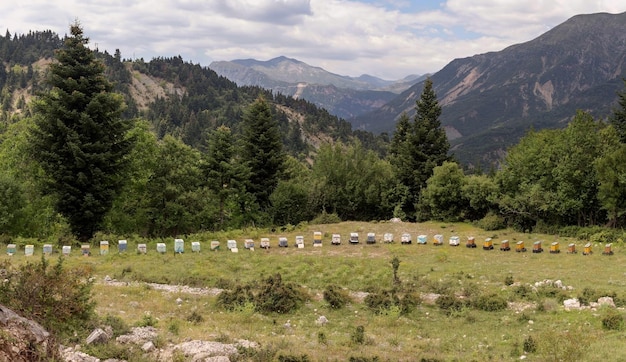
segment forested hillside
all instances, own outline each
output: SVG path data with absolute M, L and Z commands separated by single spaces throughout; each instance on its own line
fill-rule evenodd
M 572 114 L 573 122 L 563 130 L 531 132 L 510 149 L 501 169 L 467 174 L 448 152 L 450 145 L 441 125 L 442 109 L 436 93 L 436 82 L 429 78 L 414 106 L 414 117 L 403 114 L 391 138 L 351 130 L 349 124 L 310 103 L 254 87 L 239 87 L 210 70 L 177 57 L 126 61 L 118 51 L 113 55 L 85 49 L 88 41 L 74 25 L 71 37 L 62 40 L 50 32 L 0 37 L 2 80 L 0 151 L 0 232 L 9 240 L 16 237 L 37 237 L 58 244 L 77 239 L 83 241 L 100 232 L 157 237 L 257 226 L 286 227 L 304 222 L 334 222 L 340 220 L 385 220 L 394 217 L 412 221 L 425 219 L 475 222 L 488 229 L 513 226 L 522 230 L 549 229 L 553 232 L 572 232 L 571 226 L 625 225 L 625 174 L 626 97 L 623 92 L 608 125 L 583 112 Z

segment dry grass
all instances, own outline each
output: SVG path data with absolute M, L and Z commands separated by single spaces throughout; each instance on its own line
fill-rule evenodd
M 486 232 L 465 224 L 425 223 L 421 224 L 344 222 L 339 224 L 307 226 L 284 233 L 255 230 L 186 236 L 186 254 L 173 255 L 173 239 L 168 241 L 168 255 L 156 254 L 156 242 L 149 244 L 148 255 L 135 254 L 136 241 L 129 237 L 129 252 L 121 255 L 114 253 L 104 256 L 80 257 L 76 251 L 68 259 L 67 266 L 91 269 L 99 282 L 93 287 L 99 315 L 118 315 L 131 325 L 139 324 L 146 312 L 157 318 L 157 327 L 165 340 L 174 343 L 187 339 L 221 340 L 250 339 L 283 355 L 308 354 L 313 361 L 343 361 L 352 356 L 378 356 L 382 361 L 447 360 L 517 360 L 521 355 L 524 338 L 530 335 L 538 342 L 537 352 L 529 355 L 529 360 L 556 360 L 573 356 L 588 361 L 626 359 L 626 344 L 621 331 L 603 331 L 597 311 L 564 311 L 554 297 L 537 300 L 542 309 L 512 310 L 489 312 L 468 308 L 446 315 L 434 305 L 424 304 L 404 317 L 393 313 L 376 314 L 358 300 L 339 310 L 333 310 L 326 305 L 321 296 L 326 285 L 335 284 L 356 292 L 392 287 L 391 259 L 396 255 L 400 260 L 399 277 L 404 286 L 421 292 L 444 289 L 477 293 L 496 293 L 515 300 L 513 289 L 518 284 L 530 284 L 547 279 L 559 280 L 575 289 L 566 293 L 573 298 L 585 288 L 600 289 L 626 298 L 626 283 L 621 265 L 626 262 L 626 257 L 621 245 L 614 244 L 614 256 L 601 256 L 601 246 L 596 244 L 594 255 L 582 256 L 583 241 L 560 238 L 561 254 L 551 254 L 547 252 L 555 236 L 521 234 L 508 230 Z M 138 281 L 213 287 L 225 284 L 252 282 L 278 272 L 287 281 L 302 285 L 312 298 L 300 310 L 287 315 L 263 315 L 247 309 L 227 313 L 215 305 L 216 296 L 163 292 L 132 281 Z M 401 245 L 398 238 L 404 232 L 429 235 L 429 245 Z M 243 240 L 251 236 L 257 242 L 264 236 L 270 237 L 272 248 L 267 251 L 258 248 L 253 252 L 243 249 Z M 513 248 L 516 241 L 525 240 L 528 253 L 499 252 L 499 243 L 508 238 Z M 226 238 L 235 238 L 241 244 L 238 254 L 225 251 Z M 355 344 L 351 337 L 358 325 L 365 328 L 364 344 Z M 324 232 L 324 247 L 312 248 L 313 231 Z M 106 275 L 131 284 L 127 286 L 113 286 L 100 283 Z M 384 232 L 394 232 L 396 244 L 380 244 Z M 543 240 L 544 253 L 535 254 L 530 252 L 534 240 Z M 489 236 L 494 239 L 494 251 L 481 250 L 482 241 Z M 376 232 L 379 244 L 365 245 L 366 232 Z M 360 245 L 348 245 L 349 232 L 360 232 Z M 432 246 L 432 236 L 438 232 L 444 235 L 444 246 Z M 209 242 L 214 239 L 222 241 L 222 251 L 209 252 Z M 293 247 L 296 235 L 304 235 L 306 243 L 304 250 Z M 330 246 L 330 238 L 333 233 L 342 234 L 342 246 Z M 190 241 L 202 242 L 202 252 L 196 255 L 190 252 Z M 453 248 L 447 244 L 450 235 L 461 236 L 461 245 Z M 290 248 L 277 248 L 278 236 L 288 236 Z M 464 248 L 466 236 L 475 236 L 478 248 Z M 570 242 L 576 242 L 580 253 L 572 255 L 564 253 Z M 322 327 L 314 323 L 320 314 L 326 316 L 330 322 Z M 194 312 L 204 317 L 202 322 L 187 321 Z M 504 282 L 508 275 L 513 276 L 514 286 L 507 287 Z M 15 262 L 22 262 L 26 257 L 18 255 L 12 257 Z M 556 348 L 555 341 L 562 341 L 567 348 Z M 177 297 L 184 300 L 179 307 L 176 302 Z M 283 327 L 289 319 L 292 328 Z

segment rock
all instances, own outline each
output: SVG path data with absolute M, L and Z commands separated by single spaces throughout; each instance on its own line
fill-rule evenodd
M 568 310 L 576 309 L 580 309 L 581 306 L 579 301 L 577 298 L 574 298 L 570 299 L 564 300 L 563 304 L 565 309 Z
M 162 354 L 159 355 L 159 360 L 164 361 L 171 361 L 174 356 L 182 353 L 186 357 L 185 360 L 194 361 L 230 361 L 230 356 L 238 355 L 237 349 L 234 345 L 217 342 L 207 341 L 193 340 L 178 344 L 165 350 Z
M 403 221 L 399 218 L 395 217 L 395 218 L 390 219 L 390 222 L 397 223 L 401 222 Z
M 36 360 L 58 360 L 60 352 L 58 345 L 54 344 L 49 333 L 40 325 L 34 321 L 23 317 L 6 307 L 0 304 L 0 330 L 6 343 L 0 344 L 0 361 L 24 362 Z
M 157 331 L 154 327 L 148 326 L 146 327 L 135 327 L 131 329 L 131 333 L 117 337 L 116 340 L 118 343 L 127 344 L 131 344 L 142 345 L 149 341 L 152 341 L 158 337 Z
M 439 297 L 440 297 L 440 294 L 432 293 L 421 293 L 420 297 L 423 303 L 425 304 L 434 305 Z
M 62 355 L 63 361 L 68 362 L 100 362 L 100 359 L 79 351 L 74 350 L 71 348 L 62 351 Z
M 180 297 L 176 299 L 176 304 L 180 306 L 183 302 L 183 301 Z
M 104 330 L 100 328 L 96 328 L 96 329 L 91 332 L 91 333 L 86 339 L 85 343 L 88 345 L 93 344 L 104 343 L 108 341 L 109 340 L 109 336 L 107 334 Z
M 603 297 L 599 298 L 597 302 L 601 306 L 605 305 L 608 306 L 612 307 L 616 307 L 614 301 L 612 297 L 608 297 L 607 295 L 607 297 Z
M 149 342 L 144 343 L 141 348 L 144 352 L 148 353 L 154 351 L 156 348 L 153 342 L 151 341 L 147 341 Z
M 318 325 L 324 325 L 328 323 L 328 319 L 324 316 L 323 315 L 318 317 L 315 323 Z

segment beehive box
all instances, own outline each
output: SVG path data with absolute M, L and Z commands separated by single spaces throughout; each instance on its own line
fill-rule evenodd
M 201 249 L 201 247 L 200 242 L 196 241 L 195 241 L 191 243 L 191 248 L 192 252 L 197 253 L 199 253 Z
M 109 253 L 109 242 L 107 241 L 100 241 L 100 255 L 105 255 Z
M 184 253 L 184 240 L 182 239 L 175 239 L 174 242 L 174 251 L 176 254 L 180 254 Z
M 137 245 L 137 252 L 140 254 L 146 254 L 147 252 L 147 245 L 144 243 L 142 243 Z
M 418 235 L 417 242 L 418 244 L 422 244 L 423 245 L 427 244 L 427 235 L 425 235 L 421 234 L 423 235 Z
M 125 240 L 121 239 L 123 240 L 118 240 L 118 252 L 121 253 L 126 252 L 127 250 L 127 240 Z
M 52 245 L 50 244 L 44 244 L 43 247 L 43 253 L 48 256 L 52 254 Z
M 157 243 L 156 248 L 157 252 L 162 254 L 166 253 L 166 244 L 164 243 Z

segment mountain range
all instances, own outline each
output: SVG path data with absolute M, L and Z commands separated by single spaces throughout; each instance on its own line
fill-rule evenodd
M 465 164 L 500 162 L 507 148 L 518 141 L 529 129 L 560 128 L 565 126 L 578 109 L 585 110 L 601 120 L 609 116 L 617 97 L 616 93 L 624 88 L 622 80 L 626 75 L 626 13 L 617 14 L 600 13 L 574 16 L 535 39 L 508 47 L 502 50 L 453 60 L 439 71 L 430 76 L 443 109 L 441 118 L 456 157 Z M 211 63 L 210 68 L 239 84 L 255 85 L 307 100 L 326 109 L 331 113 L 349 120 L 355 128 L 378 133 L 385 132 L 391 134 L 400 115 L 405 111 L 411 116 L 422 90 L 424 77 L 411 76 L 403 80 L 388 82 L 366 75 L 356 78 L 336 75 L 293 59 L 281 57 L 264 62 L 250 59 Z
M 251 59 L 242 59 L 227 61 L 215 61 L 208 66 L 219 75 L 227 78 L 240 86 L 258 86 L 279 93 L 297 98 L 302 98 L 328 110 L 332 114 L 345 119 L 349 119 L 377 109 L 420 80 L 425 76 L 410 75 L 402 79 L 393 81 L 385 80 L 366 74 L 356 77 L 343 76 L 329 72 L 319 67 L 315 67 L 298 60 L 282 56 L 266 61 L 262 61 Z

